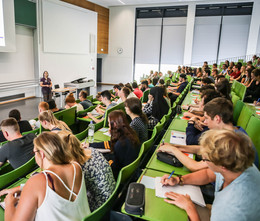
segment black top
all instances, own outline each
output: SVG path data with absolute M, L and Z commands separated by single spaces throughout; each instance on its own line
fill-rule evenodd
M 23 121 L 19 121 L 18 124 L 20 129 L 20 133 L 27 132 L 27 131 L 31 131 L 32 129 L 31 125 L 30 124 L 27 120 L 21 120 Z M 0 142 L 2 142 L 6 141 L 6 140 L 1 130 L 0 133 Z
M 246 96 L 247 96 L 251 95 L 252 97 L 252 101 L 254 101 L 258 99 L 259 97 L 260 99 L 260 83 L 256 84 L 256 80 L 255 79 L 247 89 L 246 92 Z
M 130 124 L 130 127 L 136 131 L 134 132 L 136 132 L 140 142 L 141 143 L 145 142 L 148 138 L 148 128 L 147 124 L 144 123 L 140 117 L 135 117 L 137 118 L 134 118 Z
M 199 139 L 204 132 L 208 130 L 210 129 L 208 127 L 204 127 L 203 131 L 201 131 L 195 128 L 194 125 L 195 124 L 188 123 L 188 125 L 186 129 L 186 144 L 189 145 L 199 145 Z
M 182 92 L 186 87 L 188 83 L 187 81 L 183 82 L 182 82 L 176 91 L 176 92 L 181 93 L 182 93 Z
M 9 142 L 4 145 L 0 148 L 0 162 L 4 163 L 8 160 L 13 168 L 15 169 L 21 166 L 31 159 L 34 156 L 33 151 L 34 146 L 33 144 L 33 140 L 36 136 L 32 133 L 31 133 L 22 137 Z
M 79 103 L 84 107 L 82 108 L 86 109 L 90 107 L 93 106 L 92 102 L 88 100 L 85 100 Z

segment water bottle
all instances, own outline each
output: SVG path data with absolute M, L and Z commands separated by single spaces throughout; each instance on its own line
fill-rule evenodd
M 89 143 L 93 143 L 94 141 L 94 136 L 95 126 L 92 120 L 89 125 L 88 135 L 88 139 Z

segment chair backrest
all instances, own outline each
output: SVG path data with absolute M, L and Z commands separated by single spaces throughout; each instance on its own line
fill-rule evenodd
M 159 123 L 155 126 L 157 130 L 157 134 L 161 132 L 163 128 L 166 121 L 166 116 L 163 116 L 163 117 Z
M 111 109 L 106 110 L 105 116 L 104 123 L 103 127 L 108 127 L 108 117 L 109 113 L 110 113 L 115 110 L 121 110 L 125 112 L 125 109 L 124 102 L 122 102 L 118 104 L 117 105 L 110 108 Z
M 40 134 L 40 128 L 38 128 L 30 131 L 24 132 L 21 134 L 24 135 L 31 133 L 34 133 L 36 136 Z
M 27 174 L 32 171 L 35 167 L 36 165 L 35 161 L 35 157 L 34 157 L 31 159 L 26 163 L 18 168 L 11 171 L 0 176 L 0 189 L 1 189 L 9 184 L 10 184 L 19 178 Z
M 72 108 L 67 109 L 54 113 L 54 115 L 57 119 L 62 121 L 66 123 L 69 127 L 70 126 L 76 123 L 76 107 L 72 107 Z
M 244 104 L 241 100 L 237 100 L 236 105 L 235 103 L 235 107 L 233 102 L 234 109 L 233 112 L 233 120 L 236 125 L 238 120 L 238 119 L 244 105 Z
M 118 192 L 119 187 L 121 183 L 121 177 L 122 175 L 121 170 L 118 176 L 116 186 L 113 192 L 107 201 L 101 206 L 97 209 L 91 213 L 86 217 L 81 220 L 84 221 L 98 221 L 102 220 L 102 219 L 112 208 L 114 203 L 117 198 Z
M 149 90 L 147 90 L 143 92 L 143 96 L 141 97 L 141 101 L 142 103 L 146 103 L 148 100 L 148 96 L 150 92 L 150 88 Z
M 239 96 L 234 93 L 236 92 L 232 92 L 231 94 L 232 98 L 231 99 L 233 104 L 233 108 L 234 106 L 235 108 L 237 101 L 241 100 Z
M 244 130 L 246 128 L 250 118 L 253 114 L 253 110 L 249 107 L 246 105 L 244 105 L 240 114 L 237 122 L 237 126 L 241 126 Z
M 155 137 L 157 133 L 156 127 L 155 130 L 153 131 L 156 131 L 152 134 L 151 138 L 143 143 L 144 153 L 145 153 L 150 149 L 152 144 L 153 144 Z
M 244 85 L 240 83 L 239 82 L 240 86 L 238 91 L 237 92 L 238 97 L 239 96 L 242 101 L 243 101 L 245 96 L 247 87 Z
M 120 173 L 121 172 L 122 173 L 121 176 L 121 183 L 125 183 L 131 176 L 138 167 L 142 157 L 144 150 L 144 146 L 142 145 L 140 149 L 139 154 L 136 160 L 134 161 L 130 164 L 121 169 Z
M 81 141 L 87 137 L 88 136 L 88 132 L 89 128 L 86 128 L 86 129 L 79 133 L 75 135 L 80 141 Z
M 96 108 L 97 105 L 92 105 L 94 106 L 91 106 L 88 108 L 84 110 L 80 111 L 77 112 L 77 116 L 80 116 L 78 117 L 86 115 L 87 113 L 92 111 L 92 110 Z
M 251 139 L 255 146 L 258 153 L 258 156 L 260 160 L 260 137 L 259 133 L 260 129 L 260 118 L 259 118 L 255 116 L 251 116 L 247 125 L 246 129 L 245 129 L 248 135 Z
M 90 100 L 92 103 L 93 99 L 93 95 L 89 95 L 88 97 L 87 95 L 87 100 Z

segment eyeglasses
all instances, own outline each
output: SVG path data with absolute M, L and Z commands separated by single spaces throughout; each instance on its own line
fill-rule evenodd
M 203 162 L 212 162 L 208 159 L 202 159 Z

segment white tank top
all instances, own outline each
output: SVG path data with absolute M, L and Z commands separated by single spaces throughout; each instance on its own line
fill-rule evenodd
M 76 175 L 76 169 L 74 164 L 72 164 L 74 168 L 74 175 L 72 187 L 72 190 L 70 190 L 59 176 L 53 172 L 48 170 L 43 171 L 46 178 L 46 192 L 44 200 L 40 207 L 37 210 L 35 220 L 36 221 L 78 221 L 87 216 L 90 212 L 87 196 L 85 185 L 84 176 L 82 173 L 82 177 L 81 186 L 78 195 L 73 192 Z M 59 195 L 49 187 L 48 182 L 48 178 L 46 172 L 50 173 L 56 176 L 70 193 L 69 200 L 65 199 Z M 73 194 L 76 198 L 72 203 L 71 199 Z

